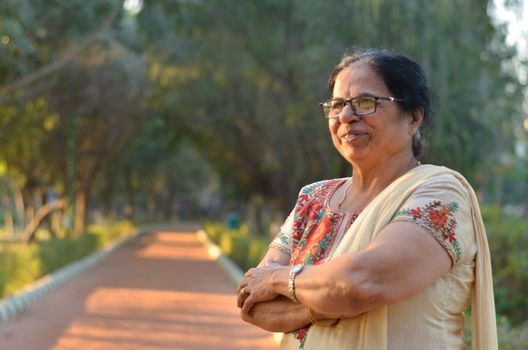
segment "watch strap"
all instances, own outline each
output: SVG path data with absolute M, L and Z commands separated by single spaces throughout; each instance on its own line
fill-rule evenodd
M 290 299 L 297 303 L 300 303 L 296 296 L 296 290 L 295 281 L 297 274 L 301 272 L 304 266 L 300 265 L 295 265 L 290 268 L 290 271 L 288 283 L 288 288 Z

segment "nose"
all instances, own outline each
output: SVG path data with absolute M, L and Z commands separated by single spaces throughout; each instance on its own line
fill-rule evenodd
M 350 103 L 346 103 L 344 107 L 339 115 L 339 121 L 342 123 L 349 123 L 357 121 L 359 121 L 360 117 L 355 114 L 354 113 L 350 105 Z

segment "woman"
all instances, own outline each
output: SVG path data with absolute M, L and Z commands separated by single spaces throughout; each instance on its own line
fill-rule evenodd
M 295 207 L 258 268 L 248 270 L 238 289 L 238 302 L 244 320 L 268 330 L 286 332 L 280 349 L 466 349 L 463 338 L 464 314 L 471 301 L 473 349 L 497 349 L 496 326 L 489 254 L 486 237 L 474 191 L 461 175 L 447 168 L 421 164 L 417 159 L 423 149 L 421 134 L 431 118 L 429 91 L 422 71 L 417 63 L 400 54 L 383 50 L 367 50 L 345 56 L 332 72 L 328 83 L 332 99 L 321 104 L 335 148 L 352 166 L 352 177 L 318 182 L 302 188 Z

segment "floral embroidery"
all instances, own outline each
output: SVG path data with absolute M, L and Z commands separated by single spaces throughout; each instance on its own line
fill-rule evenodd
M 278 238 L 282 243 L 280 243 L 275 240 L 271 242 L 269 246 L 270 248 L 272 247 L 286 254 L 286 255 L 290 255 L 290 253 L 291 253 L 287 247 L 287 244 L 283 243 L 282 239 L 284 236 L 283 232 L 279 233 Z
M 336 238 L 344 216 L 342 213 L 337 213 L 325 206 L 326 198 L 334 192 L 338 185 L 342 184 L 343 179 L 334 179 L 315 183 L 307 186 L 302 189 L 294 211 L 291 241 L 291 256 L 290 265 L 302 264 L 305 265 L 314 265 L 322 263 L 328 256 L 335 243 Z M 299 349 L 303 350 L 310 326 L 308 326 L 294 332 L 295 339 L 299 341 Z M 357 216 L 357 214 L 353 214 L 346 224 L 345 230 L 348 229 Z
M 309 329 L 309 325 L 308 327 L 303 328 L 296 331 L 295 334 L 295 339 L 299 341 L 300 345 L 299 344 L 299 349 L 304 349 L 304 346 L 307 338 L 307 334 Z
M 402 209 L 396 212 L 392 221 L 411 221 L 415 222 L 431 231 L 436 239 L 446 248 L 454 263 L 458 262 L 461 256 L 461 248 L 456 236 L 457 221 L 454 217 L 454 213 L 458 210 L 459 206 L 458 202 L 451 202 L 444 206 L 440 201 L 433 201 L 421 207 Z
M 285 233 L 281 232 L 279 232 L 278 236 L 280 240 L 283 244 L 287 244 L 288 243 L 288 239 Z

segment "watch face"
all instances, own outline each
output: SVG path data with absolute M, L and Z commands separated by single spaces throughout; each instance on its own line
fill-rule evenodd
M 302 270 L 303 266 L 304 265 L 296 265 L 292 267 L 291 268 L 291 272 L 295 274 L 299 273 Z

